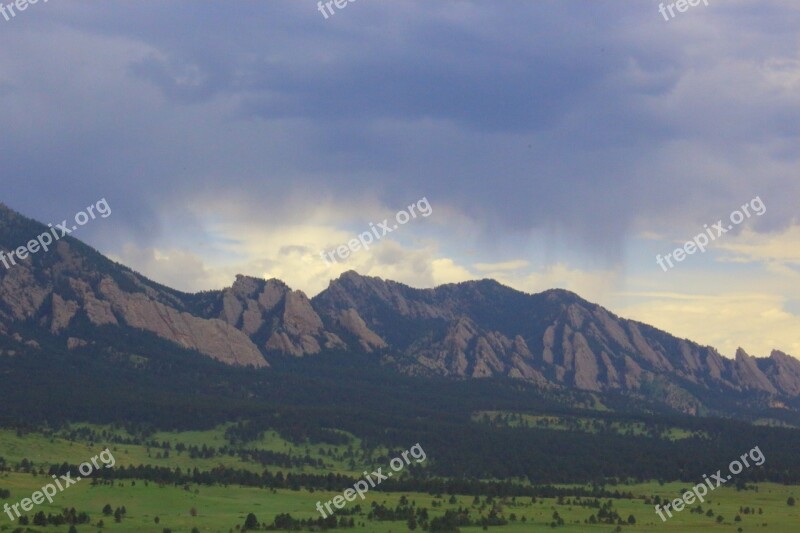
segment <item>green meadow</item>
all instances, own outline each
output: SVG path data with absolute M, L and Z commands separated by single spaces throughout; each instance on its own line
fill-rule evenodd
M 365 500 L 349 503 L 348 508 L 360 504 L 363 513 L 353 516 L 357 531 L 382 533 L 410 531 L 405 521 L 371 521 L 366 515 L 373 502 L 394 508 L 404 499 L 417 507 L 427 508 L 431 518 L 443 515 L 445 511 L 466 508 L 473 519 L 494 510 L 510 521 L 505 526 L 488 526 L 489 530 L 512 533 L 550 530 L 566 532 L 601 531 L 678 531 L 682 532 L 733 531 L 796 532 L 800 523 L 800 507 L 786 505 L 789 497 L 800 498 L 800 487 L 763 482 L 738 492 L 734 487 L 721 487 L 710 493 L 699 514 L 685 509 L 663 523 L 646 498 L 675 499 L 689 483 L 652 483 L 605 487 L 633 494 L 633 498 L 600 499 L 627 524 L 589 524 L 598 509 L 583 504 L 594 498 L 539 498 L 521 497 L 488 499 L 484 496 L 368 491 Z M 328 501 L 341 492 L 276 490 L 230 485 L 173 485 L 138 479 L 93 484 L 91 480 L 83 479 L 55 496 L 54 503 L 36 506 L 32 512 L 59 513 L 65 507 L 87 512 L 91 518 L 90 524 L 76 525 L 77 531 L 140 532 L 190 532 L 194 529 L 205 532 L 240 531 L 248 514 L 253 512 L 261 523 L 271 524 L 276 515 L 287 512 L 297 519 L 317 518 L 316 501 Z M 33 472 L 3 472 L 0 476 L 0 488 L 9 490 L 12 496 L 2 503 L 16 503 L 49 482 L 47 467 L 65 462 L 76 464 L 87 460 L 108 446 L 115 458 L 116 466 L 146 464 L 204 470 L 221 465 L 258 471 L 265 469 L 261 465 L 226 455 L 207 459 L 191 459 L 187 452 L 175 452 L 176 444 L 221 447 L 227 445 L 222 427 L 211 431 L 174 433 L 158 432 L 147 438 L 160 442 L 170 442 L 171 451 L 166 458 L 159 449 L 142 445 L 67 440 L 65 431 L 19 435 L 11 430 L 0 430 L 0 454 L 12 469 L 24 459 L 34 462 Z M 296 446 L 282 439 L 276 433 L 268 432 L 257 442 L 246 443 L 245 447 L 319 458 L 325 463 L 324 472 L 336 471 L 359 477 L 361 470 L 384 465 L 381 449 L 362 453 L 359 442 L 354 439 L 347 445 Z M 0 531 L 68 532 L 70 526 L 20 526 L 4 513 L 0 517 Z M 102 509 L 107 504 L 114 508 L 124 506 L 127 512 L 118 523 L 113 516 L 103 516 Z M 122 432 L 91 425 L 96 432 L 106 430 L 120 437 L 128 437 Z M 295 470 L 320 473 L 319 469 L 304 465 Z M 482 531 L 483 527 L 462 527 L 461 531 Z M 554 517 L 559 517 L 564 524 L 553 527 Z M 351 460 L 358 464 L 350 469 Z

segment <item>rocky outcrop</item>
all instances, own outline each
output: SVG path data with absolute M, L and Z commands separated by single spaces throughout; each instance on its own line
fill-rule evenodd
M 128 326 L 145 330 L 190 349 L 194 349 L 226 363 L 240 365 L 267 366 L 266 360 L 249 337 L 239 330 L 218 319 L 202 319 L 185 312 L 181 312 L 156 301 L 141 293 L 129 293 L 122 291 L 114 281 L 107 277 L 99 283 L 99 291 L 114 314 L 120 316 Z
M 585 390 L 600 390 L 603 388 L 599 376 L 599 370 L 598 359 L 589 347 L 588 343 L 581 333 L 576 333 L 573 338 L 571 343 L 571 347 L 574 352 L 572 359 L 574 362 L 574 383 L 577 388 Z
M 400 316 L 410 319 L 454 319 L 457 315 L 457 311 L 438 304 L 428 291 L 419 291 L 393 281 L 385 281 L 379 278 L 362 276 L 352 271 L 348 271 L 332 282 L 326 290 L 314 298 L 314 307 L 323 317 L 335 315 L 347 309 L 357 309 L 361 316 L 373 318 L 382 309 L 388 309 Z
M 69 326 L 72 319 L 80 308 L 80 306 L 77 302 L 69 300 L 65 300 L 57 294 L 53 294 L 52 297 L 51 323 L 50 328 L 51 333 L 57 334 Z
M 82 347 L 87 346 L 89 343 L 85 340 L 73 337 L 69 337 L 67 340 L 67 349 L 72 350 Z
M 112 310 L 110 302 L 98 298 L 95 294 L 90 284 L 85 281 L 78 279 L 69 279 L 71 287 L 81 300 L 82 307 L 91 323 L 98 326 L 107 325 L 120 325 Z
M 262 338 L 266 339 L 263 345 L 265 350 L 300 356 L 316 354 L 325 349 L 344 349 L 347 345 L 335 334 L 326 330 L 322 320 L 313 308 L 307 296 L 301 291 L 294 291 L 278 279 L 265 280 L 239 275 L 231 288 L 221 291 L 221 311 L 218 317 L 230 325 L 239 329 L 252 339 Z
M 13 320 L 23 320 L 33 317 L 39 310 L 51 292 L 50 288 L 41 284 L 35 277 L 28 259 L 6 271 L 5 267 L 0 267 L 5 273 L 0 281 L 0 299 L 8 310 L 9 318 Z
M 452 376 L 480 378 L 500 375 L 527 379 L 542 384 L 547 383 L 543 375 L 533 367 L 533 357 L 524 340 L 520 335 L 511 340 L 499 332 L 483 332 L 471 319 L 463 318 L 454 322 L 440 342 L 431 344 L 427 339 L 412 347 L 406 352 L 419 362 L 426 369 L 440 374 Z M 410 372 L 414 371 L 413 364 L 405 369 Z
M 356 310 L 351 308 L 341 312 L 338 321 L 342 328 L 352 335 L 357 341 L 359 346 L 366 352 L 371 352 L 377 349 L 382 349 L 388 346 L 386 342 L 378 335 L 367 327 L 366 323 L 361 317 Z
M 302 336 L 306 335 L 311 336 L 319 334 L 323 329 L 323 324 L 321 319 L 314 310 L 305 294 L 299 291 L 287 291 L 284 298 L 283 326 L 292 336 Z
M 510 376 L 592 391 L 621 390 L 639 391 L 655 382 L 669 384 L 668 400 L 695 410 L 698 404 L 686 390 L 686 384 L 733 391 L 758 390 L 771 394 L 797 395 L 800 390 L 800 362 L 788 356 L 772 355 L 768 362 L 739 353 L 735 361 L 723 357 L 711 347 L 704 347 L 685 339 L 678 339 L 649 326 L 624 319 L 567 291 L 553 290 L 533 295 L 519 293 L 490 280 L 485 280 L 440 286 L 434 289 L 414 289 L 398 283 L 346 272 L 311 302 L 325 324 L 338 325 L 350 335 L 355 322 L 361 341 L 349 346 L 368 351 L 365 339 L 381 339 L 392 360 L 401 361 L 406 372 L 429 372 L 462 377 Z M 403 331 L 415 331 L 412 337 Z
M 119 279 L 135 286 L 136 292 L 123 291 L 110 275 L 101 275 L 90 267 L 75 241 L 59 241 L 51 256 L 37 253 L 0 274 L 0 307 L 6 321 L 11 324 L 37 317 L 38 321 L 50 334 L 59 335 L 68 331 L 79 313 L 95 326 L 128 326 L 148 331 L 189 349 L 193 349 L 228 364 L 266 366 L 266 360 L 250 338 L 241 331 L 219 320 L 208 320 L 165 304 L 169 302 L 178 306 L 182 305 L 175 295 L 158 289 L 129 271 L 118 271 Z M 70 336 L 67 341 L 67 349 L 75 349 L 87 342 Z M 27 347 L 38 348 L 39 344 L 35 339 L 23 342 Z
M 773 394 L 778 392 L 768 378 L 758 367 L 756 359 L 748 355 L 742 348 L 738 348 L 735 357 L 734 370 L 738 378 L 739 384 L 746 389 L 753 389 L 765 391 Z
M 775 387 L 778 391 L 789 396 L 796 396 L 800 395 L 800 360 L 786 354 L 777 350 L 773 350 L 768 359 L 760 361 L 764 369 L 763 373 Z

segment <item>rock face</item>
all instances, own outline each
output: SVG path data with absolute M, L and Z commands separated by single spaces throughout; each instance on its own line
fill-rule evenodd
M 123 327 L 144 330 L 186 348 L 196 350 L 212 358 L 234 365 L 268 366 L 264 356 L 246 333 L 219 319 L 209 319 L 192 314 L 184 302 L 185 296 L 157 285 L 127 269 L 111 262 L 77 240 L 64 237 L 50 252 L 34 254 L 8 269 L 0 266 L 0 322 L 4 322 L 2 332 L 24 321 L 36 320 L 50 335 L 64 335 L 69 350 L 84 346 L 87 342 L 69 334 L 74 323 L 82 321 L 93 326 Z M 0 206 L 0 249 L 9 252 L 14 242 L 8 235 L 38 235 L 47 228 Z
M 337 335 L 325 330 L 322 320 L 314 310 L 307 296 L 302 291 L 293 291 L 281 281 L 276 279 L 264 280 L 239 275 L 232 287 L 209 297 L 218 301 L 213 307 L 222 307 L 218 317 L 260 343 L 267 352 L 278 352 L 299 356 L 319 353 L 324 349 L 343 349 L 347 346 Z
M 68 327 L 72 319 L 81 307 L 76 301 L 66 301 L 56 293 L 52 293 L 52 318 L 50 328 L 51 333 L 57 334 Z
M 534 358 L 523 338 L 519 336 L 509 338 L 499 332 L 483 332 L 470 318 L 462 318 L 454 321 L 440 341 L 428 342 L 410 348 L 407 352 L 425 369 L 438 374 L 463 377 L 486 377 L 496 375 L 506 375 L 513 377 L 525 378 L 541 384 L 547 383 L 544 377 L 535 367 Z
M 187 348 L 197 350 L 223 362 L 240 365 L 266 366 L 266 361 L 252 341 L 246 334 L 220 319 L 206 319 L 196 317 L 186 312 L 182 312 L 152 299 L 143 293 L 129 293 L 122 291 L 111 278 L 106 277 L 99 282 L 99 292 L 107 303 L 113 316 L 119 316 L 128 326 L 152 332 L 165 339 L 170 340 Z
M 749 389 L 761 390 L 772 393 L 777 393 L 776 387 L 771 383 L 769 379 L 759 368 L 756 359 L 750 356 L 740 347 L 735 354 L 734 370 L 742 387 Z
M 31 317 L 39 310 L 51 292 L 39 283 L 31 270 L 22 263 L 6 271 L 0 281 L 0 299 L 4 304 L 3 314 L 13 320 L 23 320 Z M 3 250 L 7 252 L 11 250 L 7 249 Z
M 375 350 L 388 347 L 385 341 L 379 336 L 367 327 L 365 322 L 355 309 L 351 308 L 341 312 L 338 318 L 338 323 L 357 340 L 359 347 L 366 352 L 371 352 Z
M 764 374 L 769 380 L 781 393 L 791 396 L 796 396 L 800 395 L 800 361 L 797 359 L 777 350 L 773 350 L 769 358 L 758 360 L 759 367 L 763 369 Z
M 624 319 L 567 291 L 552 290 L 532 295 L 521 293 L 490 280 L 445 285 L 432 289 L 414 289 L 398 283 L 347 272 L 311 301 L 326 326 L 334 330 L 343 324 L 342 316 L 357 316 L 364 325 L 357 330 L 358 344 L 350 343 L 350 347 L 378 349 L 387 353 L 408 373 L 469 377 L 506 376 L 522 378 L 541 384 L 560 385 L 590 391 L 618 390 L 639 393 L 656 387 L 665 388 L 667 397 L 693 411 L 700 402 L 691 400 L 690 388 L 697 386 L 714 390 L 751 391 L 792 396 L 800 395 L 800 360 L 775 351 L 769 358 L 753 358 L 740 349 L 734 361 L 723 357 L 715 349 L 677 338 L 647 325 Z M 365 346 L 366 339 L 380 340 L 384 343 Z

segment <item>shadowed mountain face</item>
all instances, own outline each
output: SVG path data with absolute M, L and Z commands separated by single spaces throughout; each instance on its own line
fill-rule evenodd
M 682 396 L 691 404 L 686 385 L 711 390 L 755 391 L 788 396 L 797 396 L 800 361 L 778 351 L 763 359 L 751 357 L 740 349 L 733 360 L 722 357 L 715 349 L 677 338 L 650 326 L 624 319 L 567 291 L 552 290 L 532 295 L 521 293 L 491 280 L 485 280 L 440 286 L 434 289 L 413 289 L 401 284 L 348 272 L 344 274 L 311 302 L 331 331 L 341 331 L 344 317 L 359 324 L 376 345 L 379 340 L 390 347 L 386 352 L 404 371 L 470 377 L 502 375 L 593 391 L 619 390 L 642 391 L 658 390 L 679 404 Z
M 739 349 L 734 360 L 726 359 L 711 347 L 704 347 L 640 323 L 624 319 L 565 290 L 552 290 L 533 295 L 519 292 L 491 280 L 474 281 L 418 290 L 396 282 L 346 272 L 313 299 L 279 281 L 238 276 L 231 288 L 190 295 L 164 287 L 108 259 L 77 240 L 65 236 L 47 252 L 39 251 L 7 269 L 0 264 L 0 334 L 34 350 L 43 335 L 54 337 L 72 350 L 94 342 L 91 328 L 110 326 L 151 333 L 171 342 L 232 365 L 268 366 L 274 355 L 312 356 L 328 350 L 368 352 L 408 374 L 475 378 L 505 376 L 528 380 L 544 387 L 564 386 L 590 391 L 619 391 L 638 394 L 692 413 L 702 408 L 701 394 L 760 393 L 779 405 L 781 397 L 797 397 L 800 393 L 800 361 L 776 350 L 767 358 L 754 358 Z M 9 252 L 49 228 L 0 206 L 0 249 Z

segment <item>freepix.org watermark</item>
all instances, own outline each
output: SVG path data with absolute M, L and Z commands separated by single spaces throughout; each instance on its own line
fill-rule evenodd
M 52 504 L 54 496 L 74 484 L 81 480 L 80 476 L 72 478 L 72 472 L 68 472 L 64 475 L 58 476 L 52 475 L 55 484 L 51 483 L 45 485 L 38 491 L 33 492 L 30 498 L 24 498 L 18 503 L 11 505 L 5 502 L 3 511 L 8 514 L 9 518 L 12 522 L 21 516 L 19 508 L 20 506 L 24 512 L 32 511 L 34 504 L 38 505 L 43 503 L 45 499 Z M 78 470 L 82 477 L 88 477 L 93 472 L 100 469 L 98 460 L 107 468 L 112 468 L 115 464 L 115 459 L 108 447 L 99 454 L 93 457 L 89 461 L 80 464 Z M 12 509 L 17 516 L 12 515 Z
M 365 495 L 369 490 L 371 486 L 373 489 L 383 481 L 393 476 L 393 472 L 399 472 L 407 465 L 411 464 L 409 455 L 414 459 L 416 463 L 420 463 L 426 460 L 426 455 L 420 444 L 417 443 L 408 450 L 401 453 L 399 457 L 393 458 L 389 463 L 392 471 L 388 472 L 384 475 L 381 467 L 369 474 L 365 470 L 363 473 L 367 480 L 360 480 L 356 482 L 352 488 L 345 489 L 342 495 L 338 495 L 323 504 L 330 515 L 334 512 L 331 508 L 331 503 L 338 509 L 343 509 L 347 502 L 355 501 L 357 495 L 364 501 Z M 324 511 L 322 501 L 317 501 L 316 508 L 324 519 L 328 516 Z
M 713 241 L 725 234 L 736 225 L 740 224 L 747 218 L 752 217 L 751 208 L 757 216 L 763 215 L 766 211 L 766 206 L 758 195 L 748 203 L 741 206 L 741 211 L 737 210 L 733 211 L 729 217 L 731 223 L 725 227 L 722 220 L 717 221 L 710 229 L 707 224 L 703 225 L 706 231 L 695 236 L 691 241 L 687 241 L 683 247 L 677 249 L 663 257 L 659 253 L 656 257 L 657 264 L 666 272 L 668 269 L 665 260 L 669 267 L 674 269 L 673 259 L 677 262 L 681 262 L 689 255 L 691 255 L 698 251 L 705 252 L 707 246 Z
M 705 6 L 709 6 L 709 0 L 677 0 L 676 2 L 670 3 L 665 6 L 663 2 L 659 4 L 659 11 L 667 22 L 678 16 L 674 11 L 676 10 L 680 13 L 686 12 L 691 7 L 697 6 L 702 2 Z M 669 12 L 669 17 L 667 16 L 667 12 Z
M 0 15 L 1 13 L 7 22 L 16 17 L 17 12 L 25 11 L 29 6 L 38 3 L 39 0 L 16 0 L 6 5 L 0 2 Z M 49 0 L 42 0 L 45 4 Z
M 70 227 L 66 219 L 59 224 L 48 224 L 50 230 L 29 241 L 26 245 L 17 248 L 7 253 L 4 251 L 0 250 L 0 263 L 8 269 L 17 264 L 16 261 L 25 259 L 40 250 L 48 251 L 50 246 L 56 241 L 78 229 L 78 227 L 83 225 L 96 218 L 95 209 L 102 218 L 106 218 L 111 215 L 111 210 L 105 198 L 102 198 L 93 205 L 87 207 L 85 211 L 78 212 L 74 217 L 75 224 Z
M 329 0 L 326 2 L 320 1 L 318 2 L 318 6 L 317 8 L 327 21 L 329 14 L 333 16 L 336 12 L 333 8 L 334 4 L 338 10 L 346 8 L 349 2 L 353 2 L 356 0 Z
M 669 509 L 671 505 L 674 512 L 679 512 L 683 510 L 685 505 L 690 505 L 696 501 L 704 502 L 704 498 L 707 494 L 732 479 L 732 475 L 737 475 L 743 471 L 744 467 L 751 467 L 748 458 L 752 460 L 754 466 L 761 466 L 765 461 L 765 456 L 757 445 L 748 452 L 740 456 L 741 462 L 737 459 L 733 460 L 729 465 L 730 474 L 724 477 L 720 470 L 710 476 L 703 474 L 704 481 L 694 486 L 690 491 L 686 491 L 681 497 L 667 503 L 662 510 L 661 505 L 655 505 L 655 511 L 664 523 L 667 519 L 662 512 L 663 510 L 671 519 L 672 515 Z
M 372 223 L 369 224 L 371 230 L 362 233 L 356 238 L 351 239 L 346 245 L 341 245 L 329 252 L 321 251 L 320 255 L 329 267 L 331 261 L 336 262 L 335 256 L 342 260 L 348 257 L 351 253 L 362 249 L 367 250 L 374 240 L 379 240 L 386 235 L 417 216 L 415 209 L 424 217 L 428 217 L 432 212 L 432 208 L 425 196 L 414 204 L 409 205 L 407 209 L 399 211 L 395 216 L 396 223 L 390 227 L 389 219 L 385 219 L 376 226 Z

